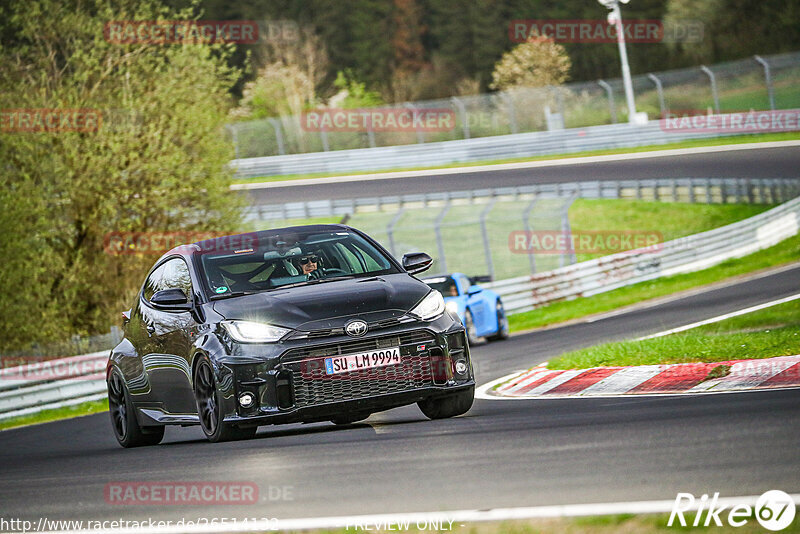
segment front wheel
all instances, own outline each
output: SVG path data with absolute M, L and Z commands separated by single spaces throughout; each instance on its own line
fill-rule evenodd
M 209 441 L 216 442 L 239 440 L 252 438 L 257 431 L 257 427 L 238 427 L 224 422 L 221 406 L 221 396 L 214 380 L 214 371 L 208 359 L 204 357 L 198 365 L 195 372 L 194 389 L 200 423 L 201 428 Z
M 477 331 L 471 311 L 468 308 L 465 312 L 465 316 L 464 325 L 466 332 L 469 344 L 472 345 L 479 343 L 479 336 L 477 335 Z
M 430 419 L 441 419 L 453 417 L 466 413 L 472 406 L 474 399 L 474 385 L 467 390 L 446 396 L 430 398 L 417 403 L 423 414 Z
M 503 340 L 509 338 L 509 325 L 502 302 L 499 299 L 496 304 L 496 318 L 498 326 L 497 333 L 487 337 L 489 341 Z
M 155 445 L 162 441 L 165 430 L 164 426 L 140 426 L 136 418 L 135 409 L 132 403 L 125 383 L 118 371 L 114 370 L 110 375 L 107 382 L 108 389 L 109 411 L 112 427 L 117 441 L 126 448 Z

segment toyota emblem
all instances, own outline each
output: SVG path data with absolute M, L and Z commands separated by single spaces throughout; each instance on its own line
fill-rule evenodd
M 354 320 L 345 325 L 345 332 L 349 335 L 353 337 L 358 337 L 362 336 L 367 333 L 368 329 L 367 323 L 361 320 Z

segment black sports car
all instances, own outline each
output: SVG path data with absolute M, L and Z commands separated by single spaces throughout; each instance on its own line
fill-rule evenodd
M 356 229 L 341 225 L 319 225 L 285 228 L 204 241 L 177 247 L 160 258 L 149 272 L 131 310 L 124 313 L 124 340 L 111 351 L 107 372 L 111 422 L 117 440 L 126 447 L 160 443 L 166 424 L 199 425 L 210 441 L 251 438 L 259 425 L 325 421 L 346 425 L 366 418 L 373 413 L 416 402 L 430 419 L 451 417 L 467 412 L 472 405 L 475 386 L 467 341 L 462 323 L 447 311 L 441 294 L 412 275 L 425 271 L 433 261 L 424 253 L 406 254 L 400 264 L 372 239 Z

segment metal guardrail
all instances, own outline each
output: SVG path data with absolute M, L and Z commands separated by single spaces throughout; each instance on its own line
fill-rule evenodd
M 231 164 L 239 178 L 296 174 L 351 172 L 420 167 L 494 160 L 531 157 L 551 154 L 572 153 L 591 150 L 654 145 L 696 139 L 720 137 L 734 133 L 703 132 L 695 130 L 665 131 L 658 120 L 652 120 L 645 125 L 617 124 L 549 131 L 544 131 L 430 143 L 262 157 L 232 160 Z
M 244 210 L 245 220 L 252 221 L 288 220 L 350 215 L 380 211 L 393 212 L 403 208 L 423 208 L 440 206 L 445 203 L 460 204 L 483 204 L 492 199 L 506 198 L 516 200 L 533 196 L 552 197 L 565 197 L 575 195 L 579 198 L 634 199 L 699 203 L 732 203 L 775 204 L 787 201 L 800 195 L 800 181 L 793 179 L 695 178 L 665 178 L 661 179 L 588 181 L 582 182 L 541 184 L 472 190 L 333 200 L 304 201 L 279 204 L 252 205 Z
M 616 254 L 559 268 L 551 271 L 484 284 L 500 294 L 509 313 L 518 313 L 558 301 L 585 297 L 665 276 L 696 271 L 711 267 L 729 259 L 741 257 L 774 245 L 783 240 L 797 234 L 800 229 L 800 196 L 777 207 L 748 219 L 713 230 L 667 242 L 657 250 L 640 249 Z
M 800 232 L 800 196 L 766 212 L 724 227 L 667 242 L 657 251 L 640 249 L 570 265 L 546 272 L 484 284 L 500 294 L 509 313 L 517 313 L 554 302 L 592 295 L 660 277 L 704 269 L 729 259 L 740 257 L 776 244 Z M 61 407 L 104 398 L 106 394 L 104 372 L 109 353 L 103 351 L 90 354 L 57 360 L 39 361 L 0 370 L 0 420 L 37 412 L 44 409 Z
M 101 351 L 84 355 L 52 360 L 43 360 L 37 357 L 30 358 L 22 365 L 0 369 L 0 421 L 34 413 L 46 409 L 59 408 L 106 397 L 105 369 L 110 351 Z M 14 359 L 24 361 L 24 357 Z

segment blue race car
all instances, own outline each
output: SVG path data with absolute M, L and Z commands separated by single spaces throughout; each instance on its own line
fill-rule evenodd
M 451 273 L 450 275 L 426 278 L 422 280 L 443 295 L 447 310 L 459 316 L 467 331 L 470 343 L 476 343 L 482 336 L 490 341 L 506 339 L 509 335 L 508 321 L 499 295 L 491 290 L 482 288 L 474 283 L 478 278 L 471 278 L 461 273 Z

